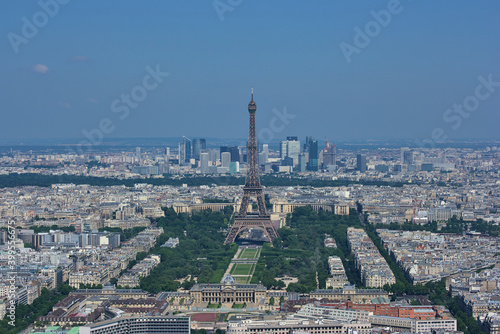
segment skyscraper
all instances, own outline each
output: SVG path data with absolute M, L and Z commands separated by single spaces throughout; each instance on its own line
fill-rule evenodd
M 307 141 L 308 139 L 309 141 L 307 145 L 309 154 L 309 159 L 308 170 L 313 171 L 318 171 L 318 157 L 319 159 L 318 152 L 318 142 L 311 137 L 307 137 Z
M 326 146 L 323 152 L 323 163 L 324 167 L 337 165 L 336 164 L 336 147 L 333 143 L 327 142 Z
M 366 155 L 362 154 L 358 154 L 357 157 L 357 167 L 356 169 L 361 172 L 365 172 L 367 170 L 366 159 Z
M 231 161 L 233 162 L 240 161 L 240 155 L 238 147 L 234 146 L 222 146 L 220 147 L 220 151 L 221 155 L 223 152 L 229 152 L 231 155 Z
M 287 141 L 280 141 L 280 159 L 283 160 L 287 157 L 287 147 L 288 149 Z
M 300 142 L 297 137 L 288 136 L 286 141 L 281 141 L 280 144 L 280 156 L 282 161 L 286 159 L 287 158 L 289 158 L 293 160 L 293 165 L 296 165 L 298 162 L 298 157 L 300 153 Z
M 223 152 L 221 155 L 221 163 L 222 167 L 227 167 L 228 169 L 231 161 L 231 154 L 228 152 Z
M 178 144 L 178 153 L 179 151 L 178 158 L 178 162 L 179 166 L 184 165 L 185 163 L 186 158 L 185 153 L 185 144 L 186 143 L 182 142 Z
M 410 165 L 414 163 L 414 155 L 412 151 L 408 150 L 409 151 L 405 151 L 403 155 L 403 163 L 409 165 Z
M 306 158 L 304 153 L 300 153 L 302 154 L 299 154 L 298 171 L 301 172 L 305 172 L 306 170 Z
M 193 151 L 193 158 L 197 160 L 201 159 L 200 158 L 200 154 L 202 150 L 206 149 L 206 140 L 203 138 L 199 138 L 201 139 L 193 139 L 192 143 Z
M 201 173 L 204 174 L 208 174 L 209 172 L 209 154 L 204 152 L 200 154 L 200 165 Z
M 401 150 L 401 156 L 400 161 L 401 159 L 401 164 L 413 164 L 414 162 L 413 153 L 410 149 L 409 147 L 402 147 Z
M 263 144 L 261 153 L 259 153 L 259 165 L 265 165 L 267 162 L 268 164 L 269 151 L 268 144 Z
M 189 163 L 191 163 L 190 162 L 192 155 L 192 143 L 190 139 L 184 136 L 183 137 L 184 148 L 185 154 L 185 158 L 184 162 Z

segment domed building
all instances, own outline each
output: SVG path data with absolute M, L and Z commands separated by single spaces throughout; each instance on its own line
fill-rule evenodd
M 219 303 L 250 303 L 255 304 L 260 303 L 264 303 L 266 299 L 266 287 L 260 283 L 258 284 L 240 284 L 236 283 L 235 278 L 228 273 L 222 280 L 220 284 L 195 284 L 190 291 L 190 296 L 194 301 L 196 303 L 204 303 L 206 302 L 214 304 Z

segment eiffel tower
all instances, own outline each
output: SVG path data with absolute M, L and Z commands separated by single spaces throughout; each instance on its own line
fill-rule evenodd
M 272 242 L 278 235 L 271 221 L 270 216 L 267 212 L 259 176 L 255 115 L 257 107 L 253 99 L 253 89 L 252 87 L 251 100 L 248 105 L 249 117 L 249 138 L 247 148 L 247 172 L 245 185 L 243 188 L 243 196 L 239 211 L 236 216 L 235 221 L 228 234 L 224 243 L 227 244 L 234 242 L 239 233 L 248 228 L 259 228 L 263 230 L 268 239 Z M 258 209 L 258 215 L 247 215 L 247 211 L 249 203 L 251 197 L 256 198 Z

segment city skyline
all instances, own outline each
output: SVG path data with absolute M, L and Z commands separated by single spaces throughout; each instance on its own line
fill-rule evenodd
M 3 112 L 2 140 L 65 138 L 80 140 L 96 129 L 102 132 L 103 140 L 114 138 L 197 136 L 202 137 L 240 138 L 245 131 L 245 110 L 241 105 L 253 85 L 260 102 L 261 115 L 256 127 L 270 130 L 262 135 L 281 139 L 290 134 L 303 138 L 308 135 L 331 140 L 406 139 L 440 141 L 446 139 L 472 138 L 485 139 L 498 138 L 497 132 L 499 96 L 498 47 L 493 31 L 498 31 L 500 6 L 495 3 L 470 4 L 464 1 L 452 7 L 425 1 L 414 2 L 396 1 L 312 5 L 302 3 L 252 4 L 245 2 L 221 9 L 210 3 L 194 7 L 187 4 L 166 4 L 154 1 L 149 7 L 142 4 L 88 3 L 42 1 L 43 6 L 37 3 L 6 3 L 0 26 L 2 38 L 0 89 L 3 93 L 0 102 Z M 454 108 L 455 103 L 465 105 L 462 109 Z M 253 24 L 257 18 L 261 24 Z

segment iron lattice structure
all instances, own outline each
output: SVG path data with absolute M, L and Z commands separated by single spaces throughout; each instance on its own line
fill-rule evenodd
M 245 184 L 243 188 L 243 196 L 239 211 L 236 216 L 235 221 L 228 234 L 224 243 L 227 244 L 234 242 L 237 236 L 242 230 L 254 227 L 262 229 L 270 241 L 272 242 L 278 235 L 272 223 L 266 208 L 259 175 L 255 114 L 257 109 L 256 103 L 253 99 L 253 88 L 252 90 L 251 100 L 248 105 L 249 117 L 249 137 L 247 147 L 247 172 Z M 258 215 L 251 215 L 247 216 L 248 207 L 252 197 L 257 199 Z

